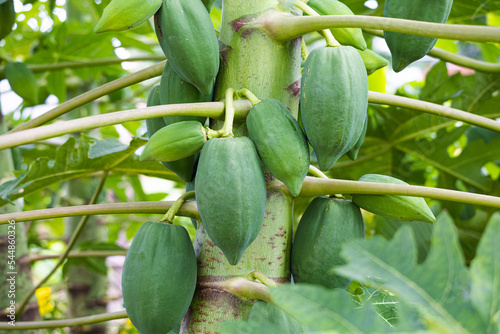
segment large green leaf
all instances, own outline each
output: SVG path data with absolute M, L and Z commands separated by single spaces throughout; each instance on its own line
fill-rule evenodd
M 271 298 L 274 304 L 287 313 L 300 323 L 308 328 L 323 331 L 331 331 L 339 333 L 382 333 L 391 331 L 391 327 L 378 315 L 372 306 L 368 303 L 361 308 L 357 308 L 352 297 L 345 291 L 338 289 L 332 290 L 319 286 L 303 284 L 297 284 L 293 285 L 284 285 L 278 288 L 271 289 Z
M 11 201 L 44 188 L 48 186 L 72 179 L 89 175 L 93 173 L 105 170 L 111 170 L 115 172 L 131 174 L 142 174 L 178 180 L 174 173 L 157 163 L 149 164 L 140 162 L 133 153 L 147 142 L 142 138 L 134 138 L 126 149 L 121 148 L 116 152 L 116 146 L 107 147 L 108 151 L 103 153 L 104 144 L 99 143 L 97 151 L 101 151 L 95 159 L 89 158 L 89 148 L 91 140 L 84 136 L 79 140 L 78 148 L 75 148 L 75 139 L 72 137 L 58 149 L 54 160 L 44 157 L 38 158 L 31 166 L 28 171 L 20 175 L 14 180 L 6 182 L 0 186 L 0 206 Z
M 476 257 L 472 260 L 470 270 L 472 283 L 471 288 L 471 299 L 473 304 L 478 311 L 481 317 L 488 325 L 487 333 L 500 333 L 500 235 L 500 213 L 496 213 L 491 218 L 485 231 L 484 235 L 479 244 Z
M 418 310 L 428 327 L 440 333 L 486 333 L 486 326 L 472 305 L 469 288 L 469 275 L 459 246 L 457 234 L 451 218 L 447 213 L 440 214 L 434 226 L 431 249 L 427 258 L 421 265 L 417 264 L 417 258 L 415 241 L 410 228 L 405 226 L 400 228 L 392 240 L 388 242 L 377 236 L 368 241 L 347 243 L 342 252 L 342 256 L 348 261 L 347 265 L 337 268 L 336 272 L 365 283 L 385 288 L 391 291 L 404 302 Z

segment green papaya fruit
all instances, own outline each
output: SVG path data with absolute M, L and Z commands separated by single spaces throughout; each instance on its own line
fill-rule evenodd
M 366 50 L 367 45 L 360 28 L 332 28 L 330 30 L 337 41 L 343 45 L 349 45 L 361 50 Z M 310 0 L 306 3 L 319 14 L 322 15 L 354 15 L 354 13 L 342 2 L 335 0 Z
M 187 311 L 194 295 L 197 278 L 197 266 L 195 253 L 189 236 L 184 227 L 162 223 L 146 222 L 139 228 L 127 253 L 122 271 L 122 289 L 124 305 L 132 324 L 143 334 L 167 333 L 177 325 Z
M 369 49 L 367 49 L 363 51 L 358 50 L 358 51 L 361 56 L 367 72 L 367 75 L 369 75 L 375 72 L 375 71 L 388 65 L 389 62 L 384 58 L 380 56 L 376 53 Z
M 365 120 L 362 133 L 358 140 L 354 146 L 351 150 L 347 152 L 348 157 L 352 160 L 356 160 L 360 149 L 363 143 L 366 135 L 368 122 L 368 117 L 366 117 Z
M 161 47 L 172 67 L 181 78 L 195 86 L 204 95 L 210 95 L 219 67 L 219 48 L 216 34 L 209 15 L 201 0 L 169 0 L 164 2 L 155 16 L 155 31 Z
M 151 160 L 162 161 L 175 161 L 189 156 L 194 154 L 200 150 L 207 140 L 206 131 L 204 127 L 197 121 L 182 121 L 164 127 L 157 131 L 149 140 L 140 156 L 141 161 Z
M 266 184 L 260 160 L 254 145 L 248 137 L 239 138 L 217 138 L 211 139 L 203 146 L 195 178 L 195 188 L 197 205 L 206 232 L 210 238 L 222 251 L 230 264 L 236 265 L 243 255 L 246 249 L 258 235 L 263 222 L 266 204 Z
M 361 135 L 367 114 L 368 98 L 368 84 L 367 73 L 361 57 L 354 48 L 346 46 L 338 47 L 323 47 L 315 49 L 308 56 L 303 72 L 301 82 L 300 103 L 302 123 L 307 137 L 317 156 L 319 166 L 321 170 L 326 171 L 344 154 L 348 152 L 356 143 Z
M 446 23 L 452 7 L 453 0 L 435 0 L 431 1 L 425 0 L 386 0 L 383 15 L 383 17 L 404 19 L 438 23 Z M 399 72 L 415 61 L 425 56 L 434 46 L 437 41 L 436 38 L 393 32 L 384 31 L 384 36 L 387 44 L 391 52 L 392 60 L 392 66 L 395 72 Z
M 309 150 L 307 141 L 298 123 L 293 117 L 288 109 L 279 101 L 272 98 L 264 100 L 252 107 L 246 119 L 246 123 L 249 135 L 255 146 L 263 162 L 274 176 L 285 184 L 294 198 L 298 196 L 301 190 L 303 181 L 308 172 L 310 162 L 309 157 Z
M 161 162 L 165 167 L 171 170 L 177 174 L 181 179 L 187 182 L 191 181 L 193 179 L 194 171 L 194 167 L 199 157 L 199 153 L 195 153 L 194 155 L 175 161 L 165 162 Z M 163 117 L 157 117 L 159 118 L 146 119 L 146 123 L 148 135 L 149 138 L 154 135 L 157 131 L 166 126 L 166 124 Z M 148 97 L 147 106 L 151 106 L 160 105 L 160 86 L 155 86 L 151 91 Z
M 9 35 L 15 22 L 16 14 L 15 12 L 13 0 L 8 0 L 0 4 L 0 41 L 8 35 Z
M 294 282 L 316 284 L 331 288 L 347 289 L 351 280 L 331 273 L 331 269 L 345 263 L 340 254 L 341 245 L 350 240 L 364 238 L 364 225 L 360 209 L 350 201 L 334 199 L 322 196 L 318 196 L 309 204 L 300 221 L 293 240 L 291 255 L 291 269 Z
M 434 215 L 423 198 L 419 197 L 396 195 L 373 195 L 355 194 L 351 197 L 354 203 L 365 210 L 384 217 L 401 221 L 420 221 L 432 223 L 436 220 Z M 393 177 L 376 174 L 366 174 L 359 179 L 359 181 L 366 182 L 371 182 L 408 185 L 408 183 Z
M 173 69 L 170 63 L 168 61 L 164 68 L 161 79 L 159 95 L 160 101 L 162 105 L 171 104 L 189 103 L 208 102 L 212 100 L 212 88 L 209 95 L 204 95 L 194 86 L 180 77 Z M 169 125 L 177 122 L 194 120 L 199 121 L 202 125 L 206 122 L 206 117 L 190 116 L 165 116 L 164 118 L 166 125 Z
M 139 25 L 144 22 L 156 13 L 162 4 L 162 0 L 149 0 L 145 1 L 141 0 L 112 0 L 105 8 L 101 17 L 94 29 L 96 33 L 111 31 L 119 31 L 131 29 Z
M 279 333 L 295 334 L 304 333 L 304 327 L 292 317 L 275 306 L 266 302 L 260 301 L 255 302 L 250 311 L 248 322 L 251 322 L 259 324 L 262 323 L 268 323 L 272 326 L 279 330 Z
M 38 104 L 39 94 L 39 86 L 36 78 L 33 72 L 29 69 L 25 63 L 17 62 L 11 62 L 6 65 L 4 71 L 6 77 L 12 90 L 26 101 L 32 104 Z

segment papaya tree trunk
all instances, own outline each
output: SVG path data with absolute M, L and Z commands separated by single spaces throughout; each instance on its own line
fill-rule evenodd
M 293 199 L 276 188 L 268 187 L 266 211 L 262 228 L 258 237 L 248 248 L 238 265 L 230 265 L 219 248 L 212 243 L 201 225 L 198 229 L 194 244 L 198 262 L 198 282 L 194 299 L 181 327 L 181 333 L 217 333 L 222 321 L 247 318 L 252 304 L 214 287 L 212 283 L 243 276 L 253 270 L 259 270 L 276 282 L 290 282 L 289 258 L 292 238 L 293 206 Z M 250 90 L 261 99 L 272 97 L 282 101 L 297 117 L 300 85 L 301 40 L 297 39 L 286 43 L 276 43 L 261 31 L 246 29 L 245 24 L 262 16 L 275 9 L 276 0 L 255 0 L 251 1 L 233 0 L 224 0 L 220 33 L 221 68 L 216 83 L 215 100 L 223 100 L 227 88 L 239 89 L 246 88 Z M 234 124 L 233 132 L 238 136 L 246 133 L 246 129 L 242 129 L 239 124 Z M 273 178 L 271 174 L 266 173 L 266 180 L 268 184 Z M 212 124 L 216 129 L 221 124 Z
M 16 321 L 30 321 L 39 320 L 40 317 L 36 298 L 32 298 L 25 311 L 22 316 L 17 315 L 14 319 L 8 317 L 10 310 L 6 314 L 4 310 L 11 306 L 11 301 L 15 301 L 17 306 L 23 298 L 33 287 L 31 270 L 29 258 L 25 226 L 25 223 L 20 222 L 14 224 L 0 225 L 0 253 L 2 257 L 0 260 L 0 271 L 2 274 L 2 279 L 0 283 L 0 321 L 5 322 Z M 13 163 L 10 149 L 0 150 L 0 184 L 12 177 Z M 4 205 L 0 210 L 1 214 L 21 212 L 16 203 Z M 4 121 L 0 109 L 0 134 L 7 133 L 7 127 Z M 15 251 L 13 260 L 7 256 L 14 255 L 9 252 L 10 239 L 15 242 Z M 18 333 L 41 333 L 37 330 L 30 331 L 18 331 Z M 12 268 L 8 261 L 14 260 Z M 14 230 L 15 234 L 11 234 Z

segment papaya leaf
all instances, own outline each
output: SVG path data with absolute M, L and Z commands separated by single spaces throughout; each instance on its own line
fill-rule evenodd
M 433 166 L 442 172 L 449 174 L 455 177 L 478 190 L 485 192 L 490 192 L 493 187 L 493 182 L 497 182 L 482 174 L 481 169 L 486 163 L 500 159 L 500 137 L 493 139 L 487 144 L 482 140 L 477 140 L 466 145 L 458 157 L 450 157 L 447 150 L 450 145 L 457 140 L 463 133 L 465 129 L 456 128 L 449 132 L 443 130 L 439 131 L 437 135 L 438 140 L 431 141 L 424 139 L 416 141 L 401 143 L 397 147 L 407 153 L 417 157 Z
M 469 283 L 469 275 L 459 246 L 457 233 L 451 218 L 447 213 L 442 213 L 434 225 L 431 248 L 425 261 L 421 265 L 417 264 L 417 256 L 415 240 L 410 228 L 406 226 L 400 228 L 390 242 L 378 236 L 366 241 L 347 243 L 342 251 L 342 256 L 347 260 L 348 264 L 334 269 L 336 273 L 350 277 L 366 284 L 385 288 L 392 292 L 403 302 L 416 309 L 421 315 L 428 328 L 440 333 L 485 333 L 486 327 L 473 306 L 470 298 Z
M 39 88 L 37 80 L 33 72 L 29 69 L 25 63 L 17 62 L 11 62 L 6 65 L 4 70 L 5 76 L 9 82 L 11 88 L 14 92 L 25 100 L 33 104 L 38 104 L 39 96 Z
M 139 147 L 144 145 L 146 141 L 144 139 L 134 138 L 126 149 L 115 153 L 108 151 L 108 154 L 99 156 L 94 159 L 89 158 L 89 151 L 90 139 L 83 137 L 79 140 L 79 144 L 77 148 L 75 146 L 75 139 L 72 137 L 58 149 L 54 161 L 46 157 L 41 157 L 34 161 L 28 171 L 19 175 L 15 180 L 11 180 L 0 185 L 0 206 L 54 184 L 60 183 L 71 179 L 83 177 L 99 171 L 108 170 L 113 170 L 114 172 L 135 174 L 142 173 L 146 175 L 161 177 L 169 179 L 178 180 L 174 173 L 168 170 L 159 163 L 153 164 L 148 164 L 140 162 L 134 153 Z
M 357 309 L 352 297 L 345 291 L 338 289 L 332 290 L 319 286 L 304 284 L 297 284 L 293 285 L 283 285 L 277 288 L 271 289 L 271 300 L 278 307 L 293 317 L 293 318 L 306 327 L 323 332 L 328 331 L 343 333 L 381 333 L 392 332 L 392 327 L 378 315 L 370 303 L 365 304 L 364 307 Z
M 101 140 L 96 142 L 95 144 L 91 146 L 88 152 L 88 158 L 93 159 L 100 157 L 110 154 L 120 152 L 127 150 L 128 146 L 115 139 L 107 139 Z
M 277 334 L 284 333 L 280 327 L 268 321 L 257 322 L 243 321 L 234 321 L 232 322 L 225 322 L 221 324 L 220 331 L 221 334 L 231 334 L 235 333 L 242 334 L 252 334 L 256 333 L 265 334 Z M 292 334 L 298 334 L 303 332 L 297 332 L 295 333 L 289 333 Z
M 477 249 L 476 257 L 472 260 L 470 268 L 471 278 L 471 299 L 473 304 L 478 311 L 481 317 L 488 325 L 488 329 L 487 333 L 500 333 L 499 313 L 500 309 L 500 213 L 496 212 L 489 221 L 485 231 Z

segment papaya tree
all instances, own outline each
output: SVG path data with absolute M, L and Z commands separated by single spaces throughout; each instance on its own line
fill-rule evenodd
M 13 0 L 0 2 L 3 47 L 1 73 L 23 104 L 7 117 L 11 131 L 0 136 L 0 149 L 18 159 L 17 165 L 6 164 L 2 173 L 13 177 L 0 186 L 1 224 L 8 226 L 46 219 L 46 225 L 56 225 L 59 218 L 80 216 L 55 264 L 30 288 L 8 298 L 14 312 L 5 307 L 6 322 L 0 324 L 1 331 L 73 327 L 125 318 L 131 320 L 121 329 L 146 333 L 268 333 L 336 332 L 343 333 L 403 332 L 458 333 L 497 333 L 500 328 L 498 293 L 500 284 L 497 240 L 500 234 L 499 156 L 500 40 L 500 5 L 478 1 L 342 1 L 332 0 L 286 1 L 114 0 L 86 5 L 51 3 L 52 28 L 36 34 L 29 29 L 38 19 L 41 30 L 46 8 L 41 5 L 19 13 L 13 30 Z M 120 285 L 124 307 L 117 312 L 42 321 L 19 321 L 34 295 L 63 265 L 66 269 L 77 258 L 93 270 L 105 268 L 103 257 L 126 254 Z M 180 194 L 175 201 L 161 201 L 165 194 L 146 195 L 139 175 L 171 180 Z M 93 178 L 92 194 L 86 203 L 70 203 L 60 184 L 80 178 Z M 391 94 L 386 91 L 386 80 L 400 78 L 431 58 L 437 59 L 422 79 L 402 84 Z M 89 218 L 101 214 L 109 225 L 109 242 L 92 243 L 93 228 L 86 224 Z M 37 116 L 33 108 L 52 94 L 60 104 Z M 160 61 L 127 74 L 125 62 Z M 151 55 L 135 57 L 115 57 L 138 49 Z M 126 251 L 118 245 L 124 233 L 132 243 Z M 12 205 L 22 199 L 27 204 L 21 212 Z M 387 43 L 387 53 L 381 55 L 376 43 Z M 45 243 L 33 236 L 30 248 Z

